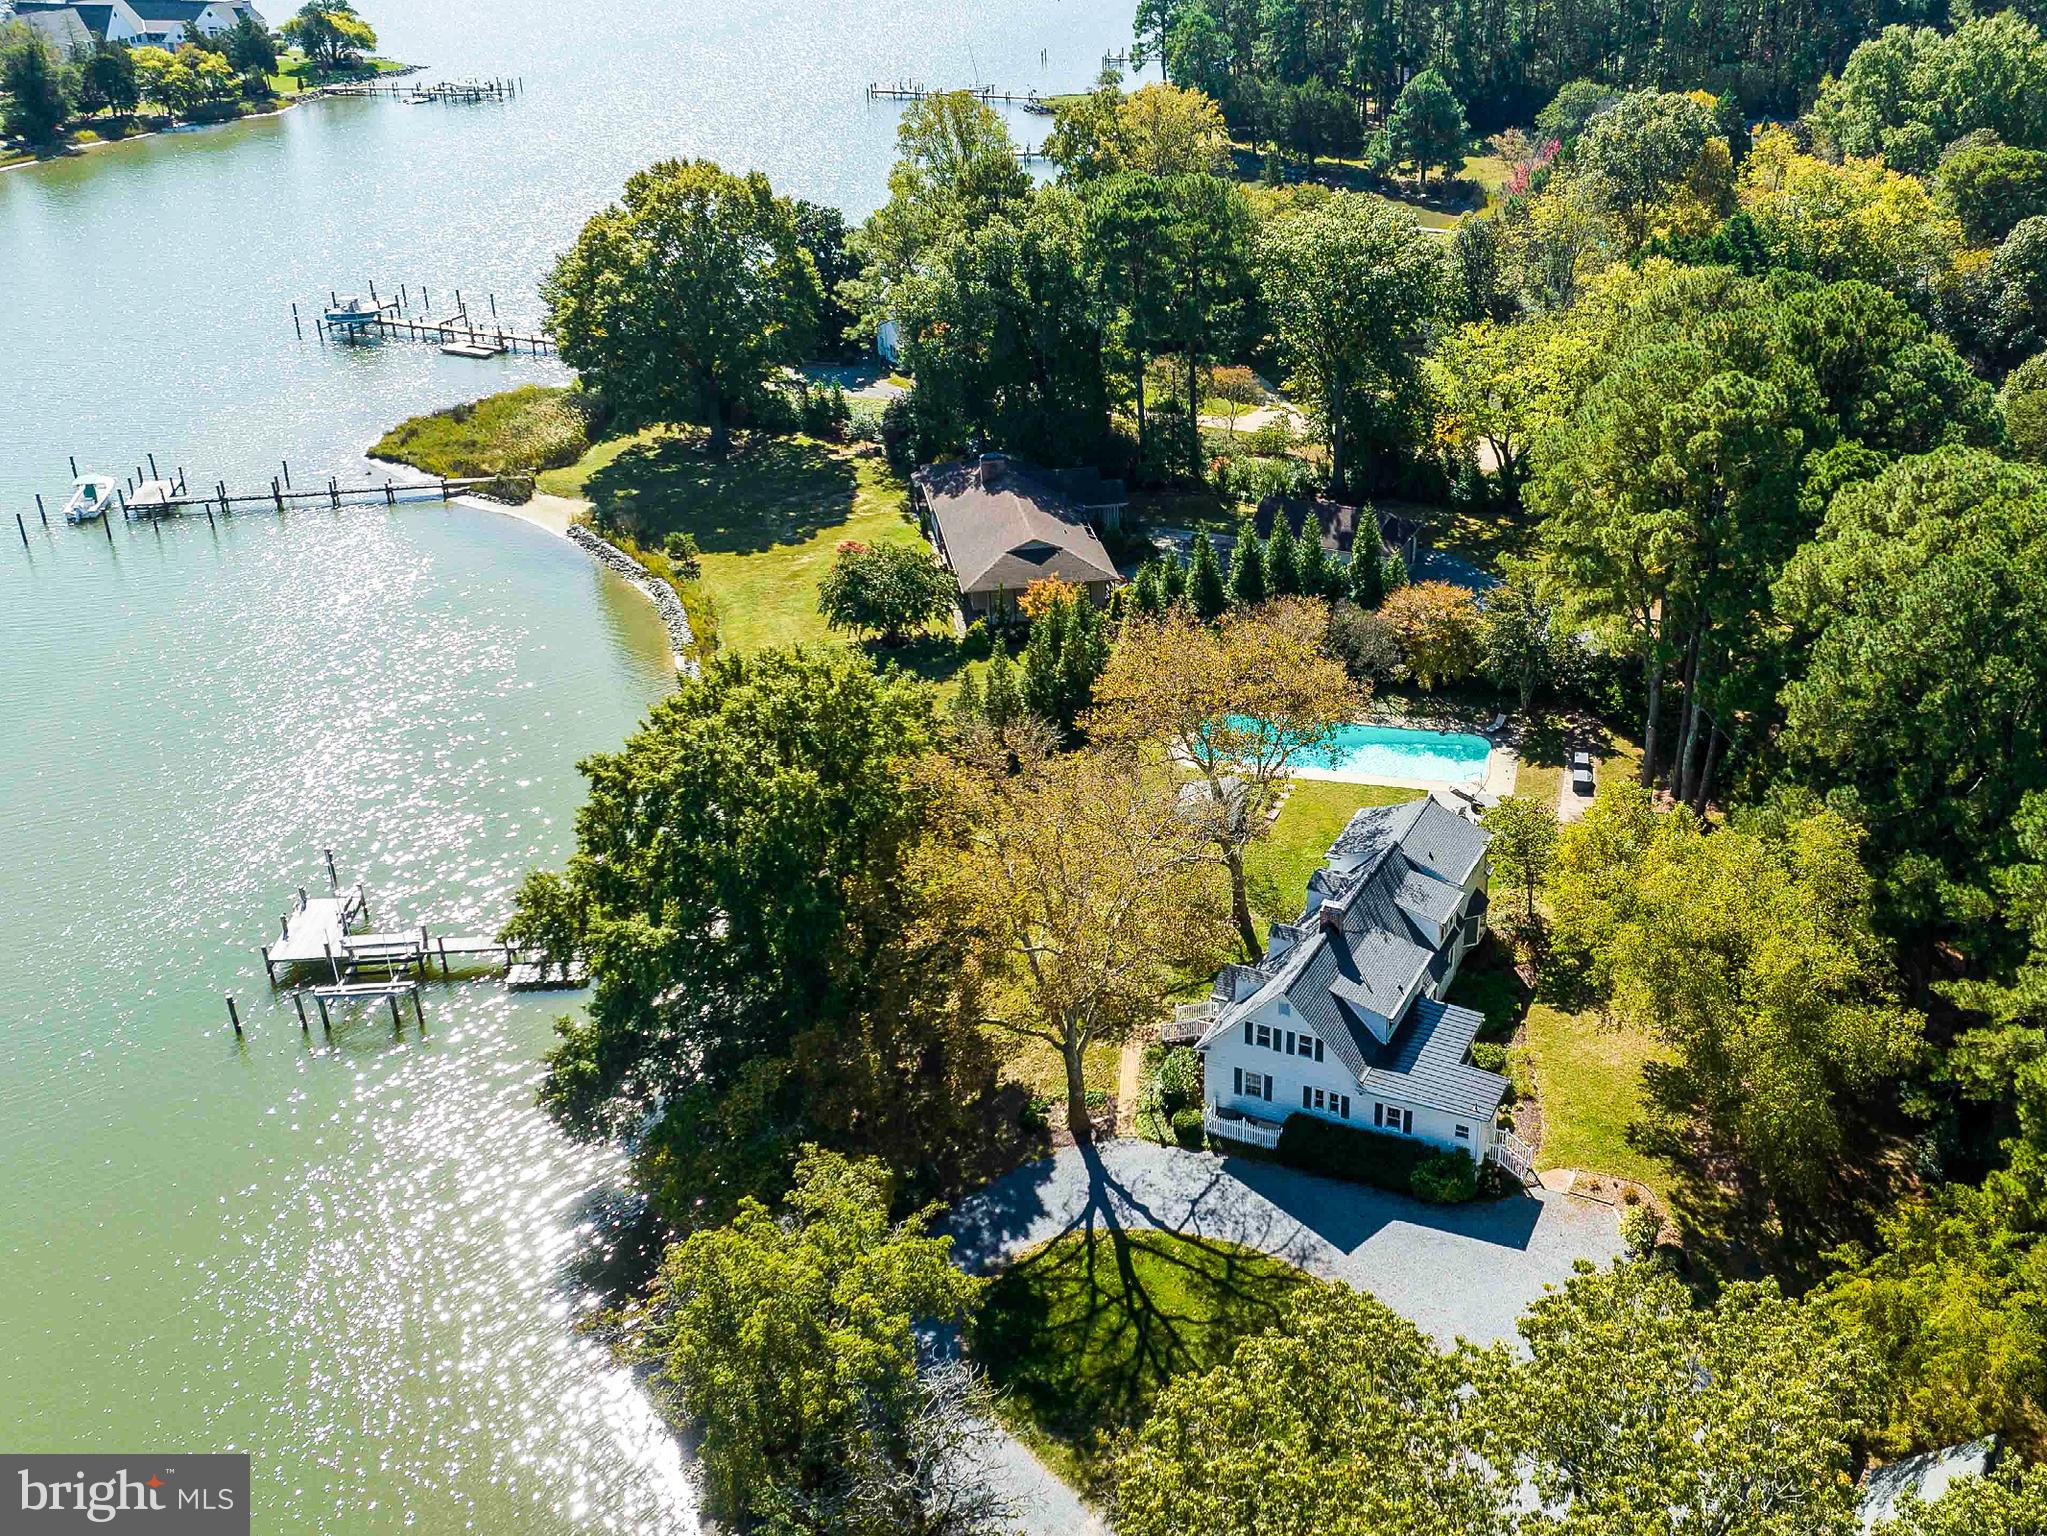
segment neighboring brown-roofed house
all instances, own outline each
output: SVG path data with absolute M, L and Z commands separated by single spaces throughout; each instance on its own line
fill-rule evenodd
M 1118 482 L 1095 480 L 1100 495 L 1115 499 L 1083 506 L 1062 488 L 1061 472 L 1040 471 L 998 454 L 976 460 L 926 466 L 912 474 L 913 501 L 926 518 L 935 548 L 956 578 L 966 608 L 975 616 L 1010 612 L 1018 595 L 1033 582 L 1053 576 L 1084 588 L 1096 603 L 1104 603 L 1119 574 L 1095 528 L 1094 520 L 1110 521 L 1109 508 L 1120 514 L 1122 491 Z

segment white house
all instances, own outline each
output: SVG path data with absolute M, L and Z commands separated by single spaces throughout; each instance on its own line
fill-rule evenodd
M 1430 797 L 1396 806 L 1360 809 L 1328 852 L 1325 865 L 1310 878 L 1300 920 L 1272 926 L 1267 957 L 1256 966 L 1231 965 L 1219 975 L 1210 1000 L 1193 1011 L 1204 1027 L 1196 1044 L 1204 1056 L 1207 1130 L 1220 1137 L 1272 1147 L 1287 1115 L 1308 1114 L 1467 1152 L 1481 1162 L 1496 1149 L 1495 1120 L 1508 1085 L 1505 1078 L 1472 1065 L 1468 1055 L 1482 1016 L 1443 1001 L 1463 954 L 1485 931 L 1490 834 Z
M 17 15 L 65 47 L 86 39 L 137 46 L 155 46 L 173 51 L 186 41 L 188 27 L 205 37 L 217 36 L 232 29 L 244 14 L 267 26 L 267 22 L 248 0 L 104 0 L 100 3 L 77 3 L 73 0 L 16 0 Z

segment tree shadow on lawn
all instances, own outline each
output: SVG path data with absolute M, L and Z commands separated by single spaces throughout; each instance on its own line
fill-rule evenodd
M 815 440 L 752 434 L 741 439 L 727 458 L 718 459 L 704 451 L 702 434 L 666 432 L 631 444 L 590 475 L 583 489 L 603 519 L 627 530 L 642 544 L 658 545 L 669 533 L 691 532 L 704 553 L 752 553 L 805 542 L 823 530 L 845 523 L 853 515 L 859 483 L 857 468 L 845 451 Z
M 1228 1242 L 1125 1224 L 1114 1195 L 1134 1204 L 1102 1167 L 1092 1148 L 1085 1148 L 1096 1193 L 1072 1225 L 1054 1240 L 1028 1253 L 995 1280 L 972 1334 L 972 1350 L 998 1389 L 1008 1395 L 1038 1429 L 1072 1450 L 1084 1480 L 1097 1487 L 1121 1439 L 1144 1423 L 1159 1392 L 1175 1377 L 1226 1363 L 1240 1339 L 1278 1324 L 1286 1298 L 1308 1278 L 1283 1260 Z
M 1716 1143 L 1707 1132 L 1681 1065 L 1651 1062 L 1642 1068 L 1649 1113 L 1627 1133 L 1631 1146 L 1662 1160 L 1672 1171 L 1670 1202 L 1696 1282 L 1776 1278 L 1788 1292 L 1801 1293 L 1836 1269 L 1827 1254 L 1846 1243 L 1874 1244 L 1878 1216 L 1904 1200 L 1918 1179 L 1911 1166 L 1909 1141 L 1899 1127 L 1854 1113 L 1844 1117 L 1843 1155 L 1833 1160 L 1823 1184 L 1806 1198 L 1771 1190 L 1739 1152 Z

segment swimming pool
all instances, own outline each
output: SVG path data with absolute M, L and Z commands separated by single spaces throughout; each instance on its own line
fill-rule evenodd
M 1300 766 L 1362 780 L 1381 778 L 1440 781 L 1457 784 L 1476 784 L 1484 780 L 1491 746 L 1485 737 L 1467 733 L 1447 733 L 1387 726 L 1354 724 L 1340 727 L 1329 749 L 1304 755 Z

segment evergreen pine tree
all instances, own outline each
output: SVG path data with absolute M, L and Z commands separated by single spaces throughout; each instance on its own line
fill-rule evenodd
M 1057 722 L 1071 731 L 1078 716 L 1091 704 L 1093 686 L 1107 662 L 1109 647 L 1108 629 L 1101 614 L 1084 598 L 1076 600 L 1066 628 L 1059 664 L 1059 694 Z
M 1348 595 L 1357 606 L 1368 611 L 1377 609 L 1383 602 L 1386 588 L 1384 563 L 1380 547 L 1376 539 L 1366 535 L 1355 545 L 1348 569 Z
M 1297 596 L 1303 591 L 1297 545 L 1283 514 L 1275 517 L 1273 532 L 1266 549 L 1266 571 L 1268 592 L 1274 597 Z
M 1241 524 L 1231 562 L 1229 586 L 1231 601 L 1235 606 L 1247 608 L 1261 605 L 1269 596 L 1264 549 L 1251 518 L 1247 516 Z
M 1187 564 L 1175 554 L 1169 554 L 1162 559 L 1162 590 L 1168 607 L 1187 596 L 1189 585 L 1189 572 Z M 1211 564 L 1214 564 L 1212 545 L 1210 551 Z M 1200 536 L 1205 540 L 1206 534 Z
M 1165 590 L 1165 578 L 1161 561 L 1154 559 L 1145 563 L 1140 569 L 1131 590 L 1131 598 L 1137 611 L 1151 615 L 1161 614 L 1167 605 Z
M 1018 691 L 1014 668 L 1003 644 L 998 641 L 992 658 L 983 692 L 982 713 L 990 726 L 1000 731 L 1015 722 L 1023 711 Z
M 1296 545 L 1301 593 L 1311 597 L 1327 600 L 1337 595 L 1334 583 L 1334 573 L 1317 528 L 1306 524 Z
M 1196 533 L 1192 546 L 1192 563 L 1187 580 L 1187 593 L 1195 612 L 1202 620 L 1212 622 L 1229 607 L 1230 599 L 1218 558 L 1208 532 L 1201 530 Z
M 1033 623 L 1026 646 L 1022 670 L 1021 697 L 1024 708 L 1044 720 L 1058 721 L 1061 693 L 1060 659 L 1070 618 L 1070 604 L 1060 599 Z
M 974 671 L 969 668 L 963 671 L 950 705 L 950 715 L 955 727 L 963 730 L 983 719 L 985 714 L 981 688 Z

